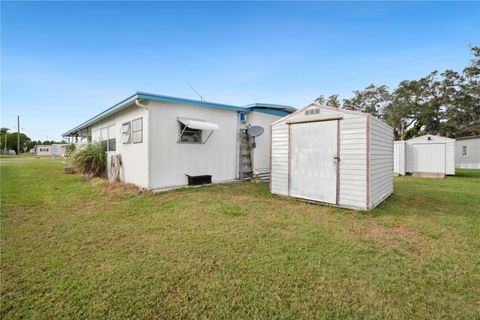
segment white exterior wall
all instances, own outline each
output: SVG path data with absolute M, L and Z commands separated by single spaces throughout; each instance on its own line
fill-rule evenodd
M 132 106 L 109 117 L 97 123 L 91 127 L 92 141 L 100 141 L 99 132 L 103 133 L 108 132 L 110 139 L 113 134 L 116 140 L 116 151 L 107 153 L 108 161 L 111 155 L 117 154 L 121 154 L 122 160 L 122 169 L 120 175 L 120 180 L 124 182 L 135 184 L 141 187 L 148 188 L 149 184 L 148 170 L 149 166 L 148 158 L 149 128 L 149 114 L 148 110 L 136 106 Z M 125 144 L 121 143 L 121 135 L 120 131 L 123 123 L 131 121 L 139 118 L 143 119 L 143 143 L 133 143 Z
M 462 139 L 456 140 L 455 145 L 455 152 L 456 166 L 459 168 L 473 168 L 480 169 L 480 137 L 476 137 L 478 138 Z M 467 155 L 463 156 L 462 153 L 462 149 L 463 145 L 467 147 Z
M 168 188 L 188 185 L 186 174 L 193 175 L 212 175 L 212 182 L 232 181 L 236 178 L 238 170 L 237 162 L 238 148 L 237 142 L 239 129 L 238 111 L 209 108 L 164 102 L 150 101 L 149 106 L 150 118 L 150 170 L 150 189 L 157 189 Z M 212 134 L 206 144 L 178 143 L 179 133 L 178 117 L 202 120 L 217 124 L 220 128 Z M 205 130 L 202 134 L 204 141 L 209 132 Z
M 64 157 L 66 153 L 68 146 L 68 144 L 53 144 L 52 147 L 51 152 L 52 156 L 59 156 Z
M 434 144 L 438 143 L 445 144 L 445 155 L 439 155 L 431 158 L 432 163 L 432 167 L 437 167 L 437 163 L 433 163 L 437 160 L 441 159 L 443 156 L 445 160 L 445 175 L 455 175 L 455 140 L 453 139 L 438 136 L 430 135 L 426 135 L 420 137 L 414 138 L 406 141 L 406 172 L 411 173 L 414 171 L 413 164 L 413 144 Z M 427 140 L 429 136 L 432 140 Z
M 392 193 L 393 193 L 393 179 L 394 153 L 393 130 L 392 128 L 376 118 L 370 117 L 370 159 L 369 163 L 370 167 L 370 199 L 369 208 L 374 208 Z
M 405 153 L 406 149 L 406 145 L 405 141 L 395 141 L 394 144 L 394 172 L 395 174 L 404 175 L 406 174 L 405 161 L 406 163 L 406 155 Z
M 352 207 L 364 209 L 368 209 L 367 197 L 367 115 L 340 111 L 329 108 L 322 107 L 320 112 L 317 116 L 341 116 L 344 118 L 340 122 L 339 134 L 340 140 L 339 206 Z M 305 108 L 291 115 L 272 125 L 272 157 L 271 180 L 270 188 L 272 193 L 283 195 L 288 195 L 289 147 L 289 130 L 286 121 L 291 120 L 307 119 L 312 115 L 305 115 Z M 312 106 L 313 109 L 319 106 Z
M 260 126 L 264 128 L 264 133 L 260 136 L 255 139 L 256 147 L 253 151 L 253 166 L 254 172 L 268 172 L 270 169 L 270 124 L 280 119 L 280 117 L 275 115 L 268 114 L 256 111 L 254 111 L 247 114 L 247 121 L 250 125 L 255 126 Z

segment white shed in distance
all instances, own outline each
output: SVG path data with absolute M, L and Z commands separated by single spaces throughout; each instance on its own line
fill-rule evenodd
M 442 178 L 446 175 L 455 175 L 455 139 L 432 135 L 426 135 L 405 141 L 395 141 L 394 164 L 394 173 L 401 175 L 408 173 L 421 177 L 425 177 Z
M 393 129 L 381 121 L 365 113 L 333 108 L 314 104 L 310 105 L 271 124 L 271 170 L 270 189 L 272 193 L 348 208 L 367 210 L 375 207 L 393 192 Z

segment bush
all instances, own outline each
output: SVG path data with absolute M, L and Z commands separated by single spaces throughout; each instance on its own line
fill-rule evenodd
M 72 158 L 72 163 L 79 173 L 91 175 L 99 177 L 105 175 L 106 169 L 106 157 L 103 145 L 99 143 L 92 143 L 81 147 L 77 149 L 75 153 L 73 153 Z
M 66 151 L 65 156 L 66 158 L 70 157 L 75 153 L 76 149 L 76 145 L 72 143 L 73 144 L 69 144 Z

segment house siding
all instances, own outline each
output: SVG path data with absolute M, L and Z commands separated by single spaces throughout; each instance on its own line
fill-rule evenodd
M 478 138 L 462 139 L 456 140 L 455 145 L 455 150 L 456 166 L 459 168 L 471 168 L 480 169 L 480 137 L 476 137 Z M 463 145 L 467 147 L 467 155 L 462 157 L 462 149 Z
M 256 148 L 254 148 L 252 153 L 253 159 L 253 169 L 255 173 L 269 172 L 270 162 L 270 132 L 269 128 L 271 123 L 281 118 L 279 116 L 267 114 L 255 111 L 253 111 L 247 114 L 247 123 L 253 126 L 260 126 L 264 129 L 264 133 L 258 137 L 255 138 Z
M 151 101 L 148 106 L 150 113 L 151 128 L 150 133 L 150 189 L 163 189 L 188 185 L 187 175 L 212 175 L 212 183 L 231 181 L 236 179 L 238 169 L 237 160 L 238 111 L 207 108 L 201 108 L 194 106 L 163 102 Z M 217 124 L 220 128 L 213 133 L 205 144 L 178 143 L 179 135 L 178 117 L 202 120 Z M 204 132 L 202 139 L 206 139 L 209 133 Z
M 111 155 L 120 154 L 122 158 L 122 166 L 120 176 L 121 181 L 134 184 L 147 189 L 149 185 L 148 169 L 149 165 L 148 153 L 149 135 L 149 114 L 148 110 L 134 106 L 119 112 L 111 116 L 96 123 L 89 130 L 92 134 L 93 141 L 98 141 L 97 131 L 108 128 L 109 134 L 112 134 L 116 140 L 116 151 L 106 153 L 109 162 Z M 121 143 L 121 127 L 123 123 L 131 121 L 142 117 L 143 130 L 142 143 L 131 143 L 125 144 Z

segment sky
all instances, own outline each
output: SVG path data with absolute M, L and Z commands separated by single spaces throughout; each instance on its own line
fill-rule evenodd
M 1 1 L 1 126 L 16 130 L 16 117 L 20 114 L 20 130 L 35 140 L 60 140 L 63 133 L 137 91 L 141 91 L 194 99 L 199 98 L 186 82 L 190 82 L 207 101 L 238 105 L 260 102 L 283 104 L 301 108 L 320 95 L 339 94 L 341 98 L 351 97 L 354 90 L 361 90 L 370 84 L 387 85 L 393 89 L 400 81 L 417 79 L 435 70 L 462 70 L 471 58 L 469 45 L 480 45 L 480 2 L 9 2 Z

